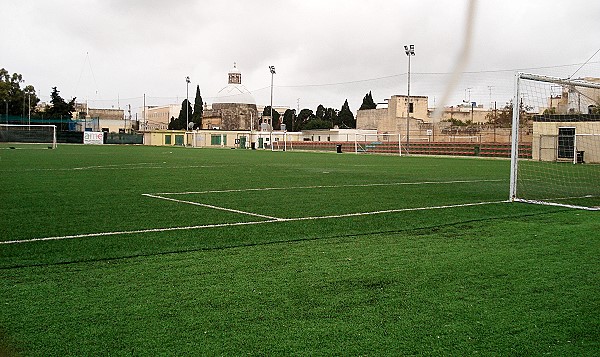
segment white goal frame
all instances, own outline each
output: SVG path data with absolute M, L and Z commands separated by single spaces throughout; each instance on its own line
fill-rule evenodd
M 523 199 L 517 196 L 519 159 L 519 139 L 520 111 L 519 104 L 522 96 L 521 89 L 521 82 L 525 80 L 541 82 L 566 86 L 581 87 L 593 89 L 600 89 L 600 83 L 593 83 L 580 80 L 563 79 L 554 77 L 530 74 L 520 72 L 516 75 L 514 96 L 513 101 L 512 129 L 511 134 L 512 138 L 509 197 L 509 201 L 514 202 L 522 202 L 546 205 L 598 211 L 600 207 L 590 207 L 552 202 L 547 202 L 543 200 L 533 200 Z M 577 164 L 577 135 L 575 135 L 573 164 Z M 595 136 L 598 134 L 580 134 L 578 135 Z
M 22 128 L 26 129 L 27 128 L 31 129 L 46 128 L 52 129 L 52 141 L 42 141 L 38 142 L 26 143 L 27 144 L 40 145 L 38 144 L 51 145 L 48 148 L 56 149 L 57 145 L 57 129 L 56 125 L 39 125 L 17 124 L 0 124 L 0 130 L 11 130 L 8 128 Z M 21 142 L 13 142 L 17 143 L 21 144 Z
M 397 146 L 393 145 L 395 150 L 397 147 L 397 152 L 393 152 L 393 154 L 397 154 L 402 157 L 402 138 L 403 140 L 402 134 L 378 133 L 360 132 L 354 133 L 354 146 L 356 154 L 369 153 L 370 145 L 375 147 L 380 144 L 388 143 L 386 148 L 391 149 L 390 143 L 396 143 L 397 141 Z M 372 151 L 376 153 L 380 153 L 376 150 Z

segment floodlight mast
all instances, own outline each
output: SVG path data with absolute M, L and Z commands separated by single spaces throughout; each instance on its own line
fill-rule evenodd
M 186 126 L 185 130 L 187 131 L 189 128 L 189 109 L 188 111 L 189 105 L 189 89 L 190 77 L 188 76 L 187 75 L 185 79 L 186 81 Z
M 408 56 L 408 77 L 407 81 L 408 85 L 407 92 L 407 118 L 406 141 L 406 150 L 407 156 L 409 153 L 409 142 L 410 120 L 410 113 L 411 105 L 410 107 L 411 101 L 410 93 L 411 71 L 411 57 L 415 55 L 414 48 L 414 44 L 404 45 L 406 55 Z
M 269 68 L 271 75 L 271 83 L 270 104 L 270 120 L 269 118 L 270 126 L 270 139 L 269 137 L 271 149 L 273 151 L 272 133 L 273 129 L 273 84 L 274 74 L 276 74 L 275 67 L 273 66 L 269 66 Z

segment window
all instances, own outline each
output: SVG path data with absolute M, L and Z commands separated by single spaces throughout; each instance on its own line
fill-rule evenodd
M 165 145 L 171 145 L 171 138 L 172 140 L 170 133 L 169 135 L 165 135 L 164 140 L 165 138 Z
M 408 112 L 410 113 L 414 113 L 414 103 L 410 102 L 412 103 L 408 103 Z

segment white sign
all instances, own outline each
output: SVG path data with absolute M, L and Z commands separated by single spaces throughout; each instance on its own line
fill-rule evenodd
M 429 129 L 427 129 L 426 133 L 428 136 L 432 136 L 433 134 L 433 130 Z
M 103 144 L 103 140 L 104 134 L 103 132 L 92 132 L 86 131 L 85 133 L 84 131 L 84 136 L 83 143 L 86 144 Z

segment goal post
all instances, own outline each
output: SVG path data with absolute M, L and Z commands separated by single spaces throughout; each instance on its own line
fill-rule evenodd
M 16 124 L 0 124 L 0 144 L 2 147 L 13 148 L 42 148 L 55 149 L 57 146 L 57 129 L 55 125 L 38 125 Z
M 510 190 L 509 198 L 511 201 L 570 207 L 591 210 L 600 210 L 600 82 L 583 79 L 565 79 L 529 74 L 519 73 L 516 77 L 513 103 Z M 531 147 L 530 155 L 523 155 L 524 143 Z

